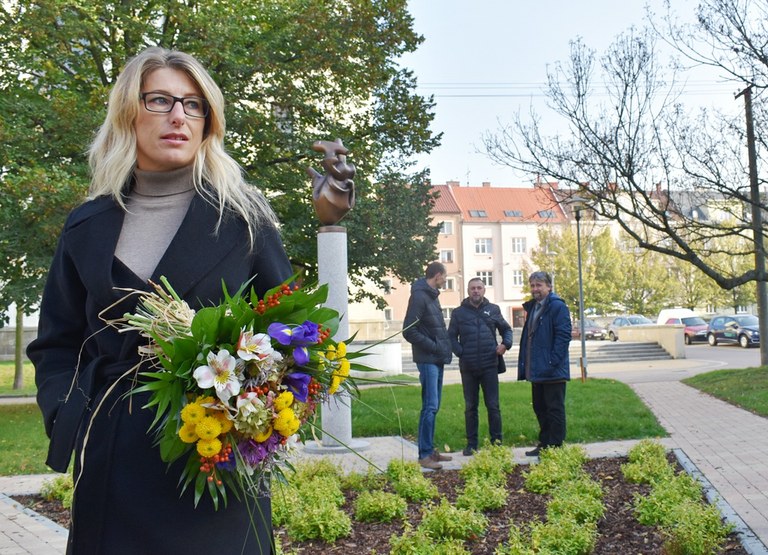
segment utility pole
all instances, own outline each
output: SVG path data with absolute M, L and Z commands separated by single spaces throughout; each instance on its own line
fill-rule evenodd
M 752 226 L 755 249 L 755 268 L 757 276 L 757 297 L 760 340 L 760 357 L 762 366 L 768 365 L 768 318 L 768 292 L 766 287 L 765 262 L 765 253 L 763 243 L 762 214 L 761 202 L 758 182 L 755 140 L 752 111 L 752 85 L 737 94 L 736 98 L 743 95 L 745 102 L 745 109 L 751 200 Z

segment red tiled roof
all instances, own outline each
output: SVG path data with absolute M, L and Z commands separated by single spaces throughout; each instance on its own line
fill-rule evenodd
M 438 191 L 440 195 L 435 201 L 435 205 L 432 211 L 434 213 L 460 213 L 461 210 L 452 193 L 452 187 L 445 185 L 437 185 L 432 187 L 431 191 L 433 192 Z
M 566 222 L 565 215 L 562 206 L 558 204 L 549 188 L 539 187 L 532 188 L 482 187 L 451 187 L 456 202 L 460 208 L 463 220 L 468 223 L 491 222 Z M 520 216 L 508 216 L 504 211 L 518 211 Z M 485 211 L 486 217 L 478 217 L 473 211 Z M 543 211 L 552 211 L 552 217 L 544 216 Z

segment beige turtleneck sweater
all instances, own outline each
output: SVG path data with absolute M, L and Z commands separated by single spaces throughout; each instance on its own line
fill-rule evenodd
M 135 185 L 125 202 L 127 210 L 114 255 L 145 282 L 150 278 L 181 224 L 186 214 L 195 192 L 193 184 L 193 165 L 167 172 L 153 172 L 136 169 L 134 173 Z

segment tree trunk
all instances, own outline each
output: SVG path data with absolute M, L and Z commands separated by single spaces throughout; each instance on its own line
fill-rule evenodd
M 16 318 L 15 352 L 15 369 L 13 387 L 14 390 L 22 389 L 24 385 L 23 366 L 23 359 L 22 355 L 23 351 L 23 334 L 24 330 L 23 325 L 23 311 L 21 307 L 17 307 Z

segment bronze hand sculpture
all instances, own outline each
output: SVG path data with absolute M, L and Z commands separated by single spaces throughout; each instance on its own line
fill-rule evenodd
M 333 225 L 339 222 L 355 204 L 354 184 L 353 180 L 356 170 L 354 165 L 346 163 L 346 156 L 349 152 L 343 145 L 340 138 L 335 141 L 317 141 L 313 143 L 313 150 L 324 153 L 324 158 L 321 164 L 327 175 L 321 174 L 311 167 L 306 170 L 312 179 L 313 191 L 313 205 L 320 221 L 324 225 Z

